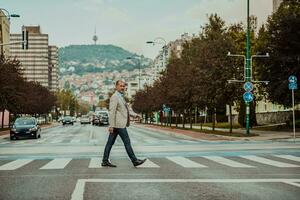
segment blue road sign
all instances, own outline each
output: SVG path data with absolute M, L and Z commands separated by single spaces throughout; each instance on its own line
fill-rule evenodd
M 245 102 L 249 102 L 248 103 L 253 101 L 253 94 L 250 92 L 246 92 L 243 94 L 243 98 Z
M 246 92 L 251 92 L 253 89 L 253 84 L 250 82 L 246 82 L 243 87 Z
M 290 90 L 294 90 L 298 89 L 297 84 L 298 83 L 289 83 L 289 88 Z
M 293 75 L 289 76 L 288 80 L 290 84 L 291 83 L 297 83 L 297 77 Z

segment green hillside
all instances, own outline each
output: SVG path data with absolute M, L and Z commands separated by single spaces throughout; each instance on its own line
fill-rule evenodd
M 149 67 L 151 60 L 142 56 L 137 55 L 122 48 L 112 45 L 71 45 L 59 49 L 60 70 L 62 75 L 67 74 L 73 73 L 81 75 L 87 73 L 91 73 L 109 71 L 118 70 L 116 71 L 127 70 L 132 70 L 138 68 L 138 64 L 141 63 L 141 68 Z M 135 57 L 139 60 L 131 60 L 125 59 L 128 57 Z

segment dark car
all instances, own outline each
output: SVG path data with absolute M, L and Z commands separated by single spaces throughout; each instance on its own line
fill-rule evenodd
M 12 127 L 10 131 L 10 138 L 11 140 L 16 139 L 23 137 L 32 137 L 36 139 L 40 138 L 41 136 L 41 129 L 36 119 L 34 118 L 30 118 L 20 117 L 22 118 L 17 118 Z
M 108 125 L 109 123 L 109 116 L 107 111 L 102 111 L 104 112 L 99 112 L 99 115 L 100 125 Z
M 74 124 L 73 119 L 71 116 L 67 116 L 63 118 L 62 123 L 64 125 L 69 124 L 73 125 Z
M 100 125 L 100 121 L 99 116 L 93 116 L 92 125 L 98 125 L 99 126 Z

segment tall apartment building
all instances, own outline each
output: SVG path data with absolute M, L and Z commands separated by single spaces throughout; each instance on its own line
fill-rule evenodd
M 0 44 L 5 44 L 9 43 L 10 25 L 9 19 L 8 18 L 2 10 L 0 8 Z M 9 45 L 1 45 L 0 48 L 0 54 L 4 54 L 5 56 L 9 56 Z
M 178 58 L 180 58 L 183 48 L 183 44 L 188 41 L 192 40 L 195 36 L 196 35 L 189 36 L 188 33 L 183 33 L 180 38 L 170 42 L 159 52 L 158 56 L 154 59 L 153 66 L 153 76 L 155 76 L 155 79 L 158 78 L 160 73 L 165 70 L 169 60 L 172 54 L 173 54 Z
M 48 57 L 48 65 L 49 69 L 48 78 L 49 87 L 51 91 L 57 91 L 59 87 L 58 80 L 58 47 L 54 46 L 49 46 Z
M 273 12 L 276 12 L 280 5 L 283 1 L 284 0 L 273 0 Z
M 58 69 L 57 47 L 48 45 L 48 34 L 42 34 L 40 26 L 23 26 L 22 29 L 28 31 L 28 49 L 22 49 L 22 44 L 15 44 L 10 46 L 11 57 L 16 57 L 20 61 L 23 72 L 23 76 L 29 81 L 34 81 L 39 82 L 42 86 L 46 87 L 52 91 L 58 91 Z M 22 39 L 22 34 L 10 34 L 10 40 L 12 43 L 17 42 L 21 43 Z

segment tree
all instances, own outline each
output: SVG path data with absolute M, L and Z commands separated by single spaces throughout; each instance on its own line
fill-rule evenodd
M 265 26 L 262 27 L 259 32 L 257 51 L 264 53 L 268 52 L 270 54 L 270 58 L 268 59 L 257 61 L 258 65 L 258 75 L 261 80 L 266 80 L 270 81 L 269 84 L 261 88 L 265 92 L 267 97 L 271 102 L 281 104 L 287 106 L 291 106 L 291 93 L 288 89 L 288 78 L 290 75 L 294 75 L 300 78 L 300 33 L 299 29 L 300 25 L 300 0 L 284 0 L 281 4 L 278 10 L 269 17 Z M 300 93 L 295 93 L 295 100 L 296 102 L 300 100 Z

